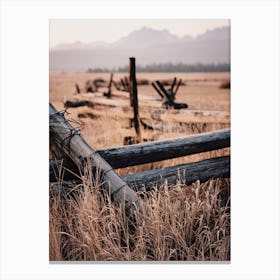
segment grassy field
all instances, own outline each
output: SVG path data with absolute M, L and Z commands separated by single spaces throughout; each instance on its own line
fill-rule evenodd
M 182 78 L 186 85 L 180 87 L 177 96 L 179 102 L 184 102 L 188 103 L 190 109 L 213 110 L 230 111 L 230 100 L 229 89 L 219 89 L 222 82 L 230 80 L 230 73 L 137 73 L 137 78 L 142 79 L 146 79 L 152 82 L 158 79 L 172 79 L 175 77 Z M 50 73 L 50 100 L 54 106 L 58 106 L 58 109 L 63 107 L 63 102 L 68 99 L 73 97 L 73 93 L 75 92 L 75 84 L 77 83 L 82 88 L 84 87 L 86 80 L 91 79 L 102 78 L 108 81 L 110 77 L 110 73 Z M 138 86 L 138 94 L 148 95 L 157 98 L 157 94 L 151 85 Z M 114 73 L 114 80 L 118 80 L 126 75 L 123 73 Z
M 57 261 L 61 260 L 112 261 L 167 261 L 172 260 L 205 261 L 224 261 L 230 259 L 230 215 L 229 192 L 229 180 L 213 180 L 203 184 L 197 182 L 190 187 L 176 185 L 169 189 L 165 187 L 160 191 L 154 190 L 146 194 L 147 211 L 132 218 L 133 224 L 128 221 L 123 207 L 119 205 L 114 205 L 108 197 L 101 194 L 99 185 L 84 184 L 84 192 L 77 193 L 74 198 L 65 199 L 57 195 L 50 198 L 50 260 Z
M 108 197 L 100 192 L 100 183 L 90 183 L 83 177 L 84 192 L 76 192 L 74 199 L 50 193 L 50 260 L 103 260 L 107 261 L 130 260 L 210 260 L 215 261 L 230 260 L 230 179 L 222 179 L 212 180 L 202 184 L 196 182 L 190 186 L 185 186 L 179 182 L 173 186 L 162 186 L 161 191 L 154 191 L 143 194 L 146 198 L 148 206 L 144 214 L 133 217 L 134 221 L 133 226 L 126 221 L 124 207 L 113 204 Z M 189 104 L 189 110 L 202 110 L 230 112 L 230 89 L 220 89 L 221 84 L 230 79 L 230 73 L 139 73 L 136 77 L 152 81 L 163 79 L 182 78 L 185 84 L 181 86 L 177 94 L 176 101 Z M 96 106 L 92 108 L 69 108 L 67 118 L 77 121 L 83 126 L 81 133 L 89 144 L 95 149 L 100 149 L 115 146 L 122 146 L 124 137 L 135 135 L 134 128 L 130 127 L 128 119 L 121 114 L 125 111 L 116 112 L 116 108 L 101 106 Z M 75 85 L 77 82 L 82 90 L 87 79 L 103 78 L 108 81 L 111 74 L 73 73 L 50 73 L 50 101 L 59 110 L 64 110 L 63 102 L 75 99 Z M 230 154 L 230 148 L 154 163 L 116 170 L 120 175 L 191 162 L 198 161 L 208 158 Z M 173 138 L 202 132 L 200 128 L 178 123 L 172 121 L 159 124 L 152 120 L 147 120 L 153 125 L 161 125 L 161 131 L 141 131 L 144 138 L 156 140 Z M 138 89 L 138 96 L 159 97 L 151 85 L 140 85 Z M 231 124 L 215 123 L 203 127 L 203 131 L 209 131 L 229 127 Z M 79 118 L 79 114 L 94 113 L 97 118 Z M 125 74 L 116 73 L 113 80 L 117 80 Z

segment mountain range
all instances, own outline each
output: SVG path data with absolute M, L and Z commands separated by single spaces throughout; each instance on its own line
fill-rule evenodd
M 176 63 L 193 64 L 200 63 L 204 64 L 217 63 L 230 63 L 230 27 L 222 27 L 207 31 L 197 37 L 193 37 L 186 35 L 182 37 L 172 34 L 166 30 L 155 30 L 144 26 L 142 29 L 136 30 L 124 37 L 113 43 L 97 42 L 87 43 L 77 42 L 69 44 L 62 44 L 52 47 L 49 53 L 50 67 L 50 71 L 83 72 L 90 68 L 114 68 L 121 67 L 128 64 L 128 59 L 132 56 L 136 57 L 136 63 L 142 66 L 154 63 Z

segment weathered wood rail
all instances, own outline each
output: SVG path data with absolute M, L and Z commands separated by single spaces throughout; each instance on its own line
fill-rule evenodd
M 222 130 L 169 140 L 157 141 L 138 144 L 95 151 L 98 155 L 111 165 L 112 168 L 120 168 L 159 161 L 174 158 L 225 148 L 230 146 L 230 128 Z M 134 185 L 143 184 L 148 187 L 159 182 L 159 177 L 166 178 L 171 183 L 175 183 L 178 171 L 187 171 L 186 183 L 191 183 L 198 179 L 204 181 L 213 178 L 224 177 L 229 176 L 229 157 L 224 157 L 220 158 L 215 158 L 195 163 L 193 163 L 157 170 L 148 171 L 141 173 L 123 176 L 122 179 L 130 185 Z M 73 170 L 73 164 L 66 161 L 62 164 L 62 161 L 50 161 L 50 177 L 53 181 L 55 177 L 55 173 L 59 174 L 59 168 L 63 167 L 65 171 L 64 179 L 75 179 L 76 175 L 71 174 L 68 170 L 72 167 Z M 77 167 L 73 173 L 77 175 Z
M 140 124 L 140 119 L 138 105 L 138 96 L 137 89 L 136 72 L 135 59 L 136 58 L 132 57 L 130 59 L 130 87 L 129 85 L 130 93 L 130 103 L 133 107 L 134 117 L 133 116 L 134 126 L 138 140 L 140 143 L 142 140 Z
M 113 91 L 115 92 L 112 92 L 113 99 L 108 99 L 103 96 L 103 93 L 99 93 L 99 92 L 94 95 L 90 95 L 86 93 L 82 93 L 76 96 L 74 101 L 82 100 L 86 99 L 91 101 L 95 104 L 97 105 L 101 105 L 111 107 L 129 107 L 130 103 L 129 94 L 127 93 L 122 92 L 118 91 Z M 139 106 L 149 107 L 156 108 L 161 108 L 162 106 L 158 99 L 147 96 L 139 96 Z M 116 97 L 118 98 L 113 98 Z
M 121 147 L 110 148 L 96 151 L 107 161 L 115 168 L 121 168 L 136 165 L 164 160 L 174 158 L 195 154 L 220 149 L 225 148 L 230 146 L 230 129 L 223 130 L 184 137 L 168 140 L 148 142 L 144 143 Z
M 85 106 L 92 108 L 94 107 L 94 106 L 93 102 L 85 100 L 82 100 L 78 101 L 67 101 L 64 103 L 64 107 L 67 108 L 73 107 L 71 108 L 73 108 Z
M 158 169 L 141 172 L 122 176 L 122 179 L 131 187 L 136 190 L 138 190 L 142 187 L 145 187 L 146 190 L 150 190 L 153 187 L 160 187 L 166 182 L 170 185 L 174 185 L 178 181 L 183 184 L 190 184 L 196 181 L 196 180 L 200 180 L 200 182 L 204 182 L 210 179 L 221 178 L 226 178 L 230 177 L 230 157 L 228 156 L 213 158 L 197 162 L 185 164 L 169 167 L 162 169 Z
M 107 191 L 117 202 L 124 203 L 127 209 L 134 203 L 140 209 L 144 207 L 144 203 L 138 195 L 129 187 L 106 161 L 93 149 L 90 146 L 79 134 L 77 130 L 65 119 L 63 115 L 56 110 L 50 103 L 49 106 L 49 123 L 51 144 L 54 145 L 70 158 L 71 158 L 76 165 L 85 168 L 87 167 L 92 169 L 94 175 L 98 168 L 103 180 Z

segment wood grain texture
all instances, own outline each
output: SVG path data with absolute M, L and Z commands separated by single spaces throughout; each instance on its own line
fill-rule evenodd
M 166 168 L 147 171 L 134 174 L 125 175 L 121 177 L 133 190 L 138 191 L 142 190 L 144 188 L 148 191 L 155 187 L 159 188 L 166 183 L 170 186 L 174 185 L 179 182 L 181 184 L 185 185 L 189 185 L 193 183 L 197 180 L 204 182 L 211 179 L 224 178 L 230 178 L 230 156 L 226 156 L 222 157 L 213 158 L 194 163 L 184 164 Z M 76 186 L 81 183 L 80 181 L 73 178 L 71 181 L 52 182 L 50 186 L 69 192 L 76 188 L 76 189 L 80 189 Z
M 65 119 L 63 115 L 56 110 L 50 103 L 49 106 L 49 126 L 50 130 L 51 144 L 56 146 L 64 152 L 67 156 L 71 158 L 76 165 L 81 167 L 81 169 L 90 168 L 95 175 L 96 168 L 101 173 L 101 177 L 105 184 L 105 188 L 109 194 L 113 197 L 114 200 L 120 203 L 124 203 L 127 209 L 134 203 L 140 210 L 144 205 L 144 203 L 133 190 L 129 187 L 106 161 L 94 150 L 90 146 L 79 134 L 77 130 Z
M 139 142 L 142 142 L 141 132 L 140 121 L 138 105 L 138 94 L 136 78 L 136 70 L 135 59 L 134 57 L 130 57 L 130 69 L 129 67 L 130 75 L 130 86 L 129 91 L 130 89 L 130 95 L 132 98 L 132 103 L 131 105 L 133 106 L 134 118 L 133 117 L 135 131 Z
M 230 178 L 230 159 L 229 155 L 224 157 L 212 158 L 198 162 L 186 164 L 179 165 L 172 167 L 168 167 L 163 169 L 159 169 L 153 170 L 122 176 L 123 180 L 133 188 L 138 191 L 143 186 L 146 190 L 150 190 L 153 187 L 160 187 L 167 182 L 169 186 L 170 185 L 176 184 L 178 181 L 183 184 L 189 185 L 199 179 L 201 183 L 211 179 L 222 178 Z
M 121 168 L 136 165 L 164 160 L 204 152 L 230 147 L 230 129 L 226 129 L 224 130 L 199 134 L 191 136 L 178 138 L 169 140 L 157 141 L 149 142 L 127 146 L 106 149 L 96 151 L 115 168 Z

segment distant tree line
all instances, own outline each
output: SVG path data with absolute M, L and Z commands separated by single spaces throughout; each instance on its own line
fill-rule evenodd
M 230 64 L 226 63 L 222 63 L 214 64 L 216 63 L 208 64 L 204 64 L 200 63 L 192 64 L 176 63 L 178 64 L 172 63 L 158 63 L 160 64 L 153 63 L 155 64 L 144 65 L 146 66 L 137 65 L 137 72 L 229 72 L 230 70 Z M 127 73 L 128 71 L 128 65 L 125 66 L 116 68 L 88 68 L 86 72 L 90 73 L 115 72 Z

